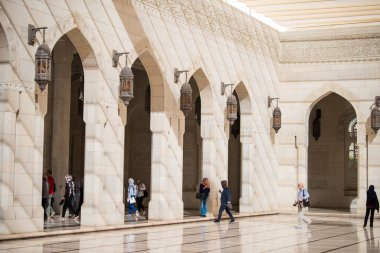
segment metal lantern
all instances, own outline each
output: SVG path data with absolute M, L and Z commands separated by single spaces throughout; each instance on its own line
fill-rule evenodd
M 281 127 L 281 114 L 282 116 L 280 108 L 278 106 L 274 109 L 273 114 L 273 126 L 272 126 L 276 133 L 278 133 L 278 131 Z
M 375 99 L 375 105 L 373 109 L 372 108 L 371 117 L 371 127 L 374 131 L 376 135 L 377 133 L 380 128 L 380 96 L 376 96 Z
M 228 97 L 227 102 L 227 118 L 229 121 L 231 126 L 234 122 L 237 118 L 237 101 L 236 97 L 232 94 Z
M 120 97 L 123 101 L 125 105 L 128 105 L 130 101 L 134 98 L 133 91 L 133 82 L 134 76 L 131 69 L 127 66 L 126 66 L 121 70 L 120 77 L 120 86 L 119 95 Z
M 43 91 L 48 83 L 51 81 L 51 53 L 50 49 L 46 43 L 45 42 L 45 28 L 43 31 L 43 42 L 38 48 L 35 55 L 35 79 L 34 79 L 38 84 L 40 88 L 41 91 Z
M 273 111 L 273 119 L 272 128 L 276 131 L 274 132 L 278 133 L 278 131 L 281 127 L 281 116 L 282 114 L 280 108 L 278 106 L 278 100 L 281 98 L 273 98 L 269 96 L 268 97 L 268 108 L 270 108 L 273 100 L 276 100 L 277 102 L 277 104 L 274 110 Z
M 192 109 L 192 89 L 189 83 L 187 82 L 185 82 L 182 86 L 180 90 L 180 110 L 183 111 L 184 115 L 187 116 Z

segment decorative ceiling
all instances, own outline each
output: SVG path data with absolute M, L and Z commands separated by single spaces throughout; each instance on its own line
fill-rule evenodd
M 255 17 L 255 13 L 261 14 L 277 23 L 279 25 L 285 28 L 284 30 L 294 30 L 305 29 L 326 28 L 348 26 L 358 26 L 376 24 L 380 24 L 380 0 L 224 0 L 231 4 L 244 10 Z M 252 10 L 247 11 L 248 7 Z

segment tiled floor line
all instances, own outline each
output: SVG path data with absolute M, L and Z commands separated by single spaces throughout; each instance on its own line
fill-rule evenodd
M 214 220 L 214 218 L 201 218 L 195 217 L 197 218 L 185 219 L 176 221 L 166 222 L 159 222 L 161 221 L 151 223 L 133 224 L 128 224 L 112 226 L 106 226 L 94 228 L 90 227 L 81 228 L 73 230 L 63 230 L 48 232 L 40 232 L 20 234 L 0 235 L 0 242 L 3 241 L 15 240 L 24 239 L 29 239 L 49 236 L 69 235 L 85 233 L 104 232 L 114 230 L 118 230 L 149 227 L 155 226 L 174 225 L 181 224 L 194 223 Z M 235 215 L 235 218 L 244 218 L 266 216 L 273 215 L 277 215 L 279 212 L 265 212 L 267 213 L 245 214 L 239 214 Z M 226 220 L 230 218 L 227 217 L 222 217 L 222 220 Z
M 251 233 L 245 233 L 243 234 L 241 233 L 237 235 L 226 236 L 215 239 L 205 240 L 200 240 L 174 245 L 160 247 L 156 247 L 155 250 L 158 249 L 163 249 L 168 247 L 181 246 L 196 243 L 203 243 L 218 240 L 220 240 L 232 238 L 237 238 L 243 235 L 251 235 L 253 234 L 266 232 L 277 231 L 285 229 L 289 229 L 287 226 L 286 228 L 280 229 L 276 229 L 264 231 L 255 231 Z M 185 235 L 177 236 L 180 237 L 184 237 L 194 235 L 204 234 L 218 232 L 222 231 L 221 229 L 217 229 L 217 230 L 200 233 L 196 233 Z M 282 236 L 273 238 L 273 237 L 267 240 L 257 241 L 253 243 L 255 243 L 262 242 L 270 240 L 284 238 L 288 237 L 288 235 L 286 236 Z M 117 245 L 131 244 L 131 242 L 127 242 L 123 243 L 106 245 L 102 245 L 101 247 L 107 247 Z M 58 253 L 69 252 L 75 250 L 80 250 L 78 249 L 68 249 L 70 250 L 56 251 L 56 253 Z M 312 232 L 316 232 L 333 229 L 335 227 L 330 227 L 330 228 L 315 230 Z M 95 248 L 100 248 L 96 246 L 94 247 L 81 248 L 81 250 L 87 250 Z M 328 221 L 330 222 L 313 223 L 316 225 L 324 224 L 333 222 L 335 221 Z M 145 242 L 149 240 L 139 240 L 141 241 L 136 241 L 132 243 L 136 244 L 135 243 Z M 145 251 L 150 249 L 148 248 L 146 249 L 133 251 L 136 252 L 140 252 Z M 151 239 L 150 241 L 166 239 L 167 238 L 158 238 L 156 239 Z M 245 227 L 237 227 L 232 229 L 238 229 L 243 228 Z M 260 226 L 265 226 L 265 224 L 261 224 Z M 245 226 L 246 229 L 250 226 Z M 338 225 L 336 228 L 340 228 Z M 245 244 L 243 245 L 247 245 L 249 244 Z M 229 248 L 231 247 L 227 247 L 225 248 Z
M 154 233 L 171 232 L 187 230 L 193 229 L 197 227 L 196 225 L 190 227 L 179 229 L 168 230 L 160 231 L 155 231 L 151 233 Z M 180 235 L 183 236 L 188 236 L 202 234 L 212 233 L 221 231 L 222 230 L 218 228 L 218 229 L 212 231 L 202 232 L 200 233 L 198 232 L 185 235 Z M 27 246 L 19 247 L 7 248 L 10 249 L 20 249 L 30 247 L 36 247 L 41 245 L 29 245 Z M 59 244 L 72 243 L 72 241 L 64 241 L 62 242 L 61 242 L 46 244 L 44 245 L 54 246 L 52 245 Z M 132 232 L 131 234 L 138 236 L 138 235 L 142 235 L 146 234 L 146 232 L 134 233 L 131 231 Z M 120 237 L 118 236 L 111 236 L 107 237 L 102 238 L 104 239 L 110 239 Z M 248 225 L 245 226 L 231 229 L 231 230 L 243 228 L 247 228 L 250 226 Z M 86 239 L 81 239 L 81 241 L 89 241 L 94 240 L 93 238 L 90 238 Z M 267 226 L 265 225 L 267 224 L 261 224 L 257 226 L 254 227 L 256 227 Z M 148 240 L 142 240 L 140 241 L 135 241 L 138 242 L 143 242 Z M 167 239 L 165 238 L 159 238 L 162 239 Z M 275 231 L 273 230 L 268 230 L 271 231 Z
M 225 249 L 233 248 L 237 246 L 254 244 L 257 243 L 268 241 L 271 241 L 277 239 L 286 238 L 290 236 L 288 235 L 285 236 L 273 237 L 272 237 L 265 240 L 251 242 L 251 243 L 242 244 L 219 248 L 220 250 Z M 332 227 L 321 229 L 311 231 L 314 232 L 319 232 L 327 230 L 331 230 L 337 228 L 341 228 L 341 226 L 332 226 Z M 328 222 L 314 223 L 312 224 L 317 225 L 324 224 L 333 222 L 335 221 L 330 221 L 332 222 Z M 277 230 L 261 231 L 260 232 L 260 233 L 265 232 L 275 231 L 279 231 L 279 229 L 275 229 Z M 238 237 L 242 234 L 241 234 L 239 236 L 235 236 L 225 237 L 221 239 L 227 238 Z M 250 233 L 246 234 L 243 234 L 244 235 L 248 235 L 253 234 L 255 233 Z M 198 253 L 206 252 L 210 252 L 208 251 L 201 251 Z M 290 246 L 288 247 L 291 247 L 296 246 L 294 245 Z M 312 233 L 309 231 L 307 231 L 307 233 Z M 297 233 L 295 234 L 298 234 L 298 230 Z M 212 239 L 215 240 L 217 239 Z M 274 249 L 277 250 L 279 249 Z M 269 250 L 272 251 L 274 250 Z M 218 239 L 220 239 L 219 237 Z M 326 239 L 325 237 L 324 239 Z M 283 246 L 282 248 L 284 248 Z
M 290 248 L 296 246 L 300 246 L 306 244 L 307 244 L 324 240 L 338 237 L 351 234 L 357 233 L 360 230 L 356 230 L 354 231 L 342 234 L 331 236 L 323 238 L 321 238 L 305 242 L 306 243 L 300 243 L 293 245 L 279 248 L 266 251 L 263 252 L 269 252 L 276 251 L 280 249 Z M 333 250 L 337 250 L 338 248 L 337 249 L 333 249 Z
M 349 247 L 363 243 L 369 241 L 379 238 L 380 238 L 380 236 L 376 236 L 378 237 L 372 237 L 366 240 L 350 244 L 351 245 L 347 245 L 343 246 L 333 249 L 321 252 L 322 253 L 332 252 L 335 251 Z

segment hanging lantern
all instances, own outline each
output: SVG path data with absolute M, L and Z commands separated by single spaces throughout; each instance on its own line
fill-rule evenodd
M 281 98 L 273 98 L 269 96 L 268 97 L 268 108 L 270 108 L 273 100 L 276 100 L 277 102 L 277 104 L 274 110 L 273 111 L 273 119 L 272 128 L 276 131 L 274 132 L 278 133 L 278 131 L 281 127 L 281 116 L 282 114 L 280 108 L 278 106 L 278 100 Z
M 182 86 L 180 90 L 180 110 L 183 111 L 183 112 L 186 117 L 191 110 L 192 110 L 192 89 L 189 83 L 187 82 L 185 82 Z
M 272 126 L 276 133 L 278 133 L 278 131 L 281 127 L 281 116 L 282 114 L 280 108 L 278 106 L 274 109 L 273 114 L 273 126 Z
M 130 101 L 134 98 L 133 91 L 133 80 L 134 76 L 131 69 L 126 65 L 121 71 L 120 76 L 120 86 L 119 95 L 120 97 L 123 101 L 125 105 L 128 105 Z
M 375 105 L 373 109 L 372 108 L 371 117 L 371 127 L 374 131 L 376 135 L 377 133 L 380 128 L 380 96 L 376 96 L 375 99 Z
M 317 142 L 318 139 L 321 135 L 321 125 L 320 121 L 321 117 L 321 109 L 316 109 L 316 116 L 314 120 L 313 119 L 313 124 L 312 128 L 313 132 L 313 136 Z
M 234 122 L 237 118 L 237 101 L 236 97 L 232 94 L 228 97 L 227 102 L 227 118 L 229 121 L 231 126 Z
M 38 84 L 40 88 L 41 91 L 43 91 L 48 83 L 51 81 L 51 52 L 48 46 L 45 42 L 45 29 L 43 29 L 43 42 L 38 48 L 35 55 L 35 79 L 34 79 Z

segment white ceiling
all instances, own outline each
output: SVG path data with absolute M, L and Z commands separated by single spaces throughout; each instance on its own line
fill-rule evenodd
M 237 5 L 249 7 L 255 12 L 263 15 L 274 21 L 281 26 L 287 28 L 288 30 L 303 29 L 324 28 L 376 24 L 380 24 L 380 0 L 225 0 L 235 6 Z

